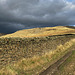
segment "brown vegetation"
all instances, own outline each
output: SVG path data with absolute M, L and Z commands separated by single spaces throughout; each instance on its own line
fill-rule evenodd
M 74 45 L 75 41 L 75 31 L 74 29 L 66 28 L 68 27 L 59 26 L 58 27 L 46 28 L 37 28 L 25 30 L 18 31 L 12 34 L 7 35 L 3 36 L 0 37 L 0 75 L 34 75 L 38 74 L 45 69 L 50 65 L 57 61 L 61 57 L 71 49 L 68 48 L 70 48 Z M 42 37 L 39 36 L 44 36 Z M 28 38 L 25 37 L 30 37 Z M 58 35 L 59 34 L 61 35 Z
M 8 35 L 2 36 L 2 38 L 5 37 L 3 38 L 8 37 L 6 38 L 14 37 L 18 37 L 22 38 L 27 37 L 39 37 L 50 36 L 57 35 L 70 34 L 68 33 L 73 34 L 75 34 L 75 29 L 67 27 L 62 26 L 58 26 L 56 27 L 51 27 L 39 28 L 27 29 L 18 31 L 14 33 Z

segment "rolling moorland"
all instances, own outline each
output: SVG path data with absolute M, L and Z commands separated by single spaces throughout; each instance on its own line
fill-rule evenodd
M 75 29 L 74 27 L 66 26 L 56 26 L 58 27 L 53 27 L 39 28 L 27 29 L 18 31 L 14 33 L 1 36 L 0 37 L 0 75 L 43 75 L 42 72 L 45 73 L 43 72 L 47 71 L 47 68 L 57 62 L 58 64 L 58 60 L 62 60 L 62 59 L 67 53 L 71 51 L 70 57 L 68 54 L 68 58 L 62 61 L 64 61 L 64 62 L 58 66 L 51 67 L 53 68 L 51 69 L 53 69 L 56 67 L 58 67 L 57 68 L 52 75 L 75 75 L 75 49 L 74 51 L 75 47 Z M 44 74 L 47 75 L 47 74 L 48 73 Z M 52 72 L 54 71 L 52 70 Z

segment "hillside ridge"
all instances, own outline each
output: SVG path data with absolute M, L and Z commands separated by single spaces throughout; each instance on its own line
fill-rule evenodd
M 69 33 L 71 34 L 75 34 L 75 29 L 71 27 L 63 26 L 55 26 L 57 27 L 52 27 L 38 28 L 26 29 L 17 31 L 14 33 L 3 36 L 1 37 L 3 38 L 7 37 L 6 38 L 14 37 L 25 38 L 38 37 L 50 36 L 57 35 L 69 34 Z

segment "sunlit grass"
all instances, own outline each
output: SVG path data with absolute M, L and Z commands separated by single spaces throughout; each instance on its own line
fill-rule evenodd
M 40 28 L 36 28 L 23 30 L 18 31 L 14 33 L 3 36 L 2 37 L 2 38 L 5 37 L 3 38 L 8 37 L 18 37 L 22 38 L 27 37 L 38 37 L 49 36 L 56 35 L 67 34 L 71 33 L 69 34 L 75 34 L 75 29 L 68 28 L 63 26 L 59 26 L 55 27 L 50 27 Z

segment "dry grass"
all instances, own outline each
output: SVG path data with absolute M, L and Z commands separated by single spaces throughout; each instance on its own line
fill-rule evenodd
M 13 58 L 17 58 L 20 60 L 16 60 L 14 63 L 11 63 L 9 62 L 5 67 L 4 65 L 2 69 L 0 69 L 0 75 L 35 75 L 47 68 L 47 67 L 59 59 L 64 55 L 70 50 L 69 48 L 75 43 L 75 39 L 72 38 L 75 38 L 75 36 L 64 36 L 66 35 L 59 37 L 61 36 L 55 36 L 51 37 L 50 36 L 55 35 L 71 34 L 75 34 L 75 29 L 73 29 L 61 26 L 56 26 L 58 27 L 50 27 L 42 28 L 38 28 L 23 30 L 18 31 L 12 34 L 10 34 L 3 36 L 0 37 L 0 53 L 3 55 L 1 56 L 6 55 L 4 59 L 5 62 L 5 60 L 9 61 L 10 59 L 5 59 L 6 57 L 10 57 L 15 56 L 12 58 L 11 57 L 11 62 Z M 23 58 L 22 55 L 26 56 L 28 55 L 28 51 L 30 56 L 31 53 L 31 57 L 29 58 L 30 57 L 26 58 Z M 31 38 L 33 39 L 27 38 L 23 38 L 26 37 L 42 37 L 44 38 Z M 38 55 L 36 55 L 36 51 L 37 52 L 41 53 Z M 43 53 L 44 50 L 45 52 L 45 54 L 41 54 Z M 15 38 L 9 38 L 11 37 L 17 37 Z M 49 36 L 49 37 L 43 37 L 44 36 Z M 35 56 L 32 56 L 33 55 Z M 3 60 L 2 61 L 3 63 Z
M 75 51 L 73 51 L 71 56 L 59 67 L 57 73 L 56 71 L 56 75 L 75 75 Z
M 18 31 L 12 34 L 7 34 L 9 35 L 2 36 L 2 38 L 5 37 L 3 38 L 8 37 L 18 37 L 22 38 L 27 37 L 38 37 L 49 36 L 56 35 L 69 34 L 70 33 L 71 34 L 75 34 L 75 29 L 69 28 L 62 26 L 58 26 L 56 27 L 52 27 L 40 28 L 36 28 L 23 30 Z
M 70 47 L 75 43 L 75 39 L 73 39 L 71 40 L 68 42 L 67 42 L 63 45 L 59 45 L 56 50 L 54 50 L 44 54 L 45 55 L 39 56 L 35 56 L 31 58 L 24 58 L 18 61 L 14 64 L 10 64 L 2 69 L 0 71 L 0 75 L 33 75 L 31 74 L 35 75 L 39 73 L 41 71 L 47 68 L 49 66 L 45 66 L 49 63 L 49 65 L 53 63 L 59 59 L 61 58 L 59 57 L 63 57 L 61 56 L 66 55 L 64 54 L 68 52 Z

